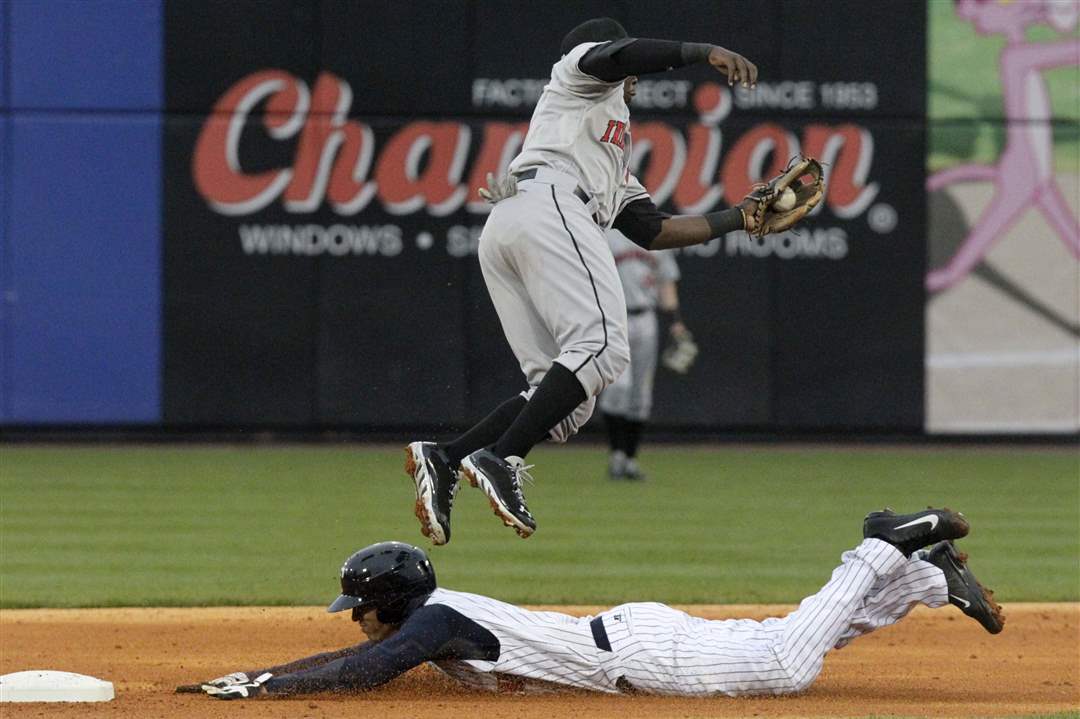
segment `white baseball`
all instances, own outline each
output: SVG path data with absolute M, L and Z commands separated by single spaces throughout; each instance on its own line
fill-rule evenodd
M 773 203 L 773 208 L 778 211 L 787 211 L 793 208 L 796 203 L 796 196 L 794 192 L 791 188 L 785 188 Z

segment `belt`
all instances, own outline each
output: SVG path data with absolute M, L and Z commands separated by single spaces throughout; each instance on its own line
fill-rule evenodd
M 594 640 L 595 645 L 601 650 L 611 652 L 612 648 L 605 629 L 601 616 L 597 616 L 590 622 L 590 626 Z
M 537 168 L 530 168 L 515 174 L 515 178 L 520 181 L 535 179 L 538 171 Z M 576 186 L 573 191 L 573 194 L 581 200 L 584 204 L 589 205 L 591 199 L 588 193 L 579 186 Z
M 589 622 L 595 644 L 597 648 L 603 651 L 611 652 L 612 648 L 601 616 L 597 616 Z M 631 694 L 640 693 L 640 690 L 635 687 L 623 676 L 618 676 L 614 684 L 621 692 Z
M 649 307 L 639 307 L 637 308 L 628 308 L 627 311 L 628 316 L 636 316 L 641 315 L 652 312 L 653 309 Z

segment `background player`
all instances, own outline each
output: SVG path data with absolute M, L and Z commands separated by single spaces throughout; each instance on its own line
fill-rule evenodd
M 525 690 L 556 685 L 606 692 L 634 691 L 680 695 L 788 694 L 805 690 L 820 672 L 826 652 L 876 629 L 895 623 L 919 603 L 936 607 L 952 602 L 994 634 L 1003 629 L 1004 617 L 988 591 L 980 585 L 950 540 L 967 535 L 969 523 L 957 512 L 931 509 L 902 516 L 887 510 L 868 514 L 863 525 L 864 541 L 846 553 L 827 584 L 784 618 L 710 621 L 655 603 L 625 603 L 593 617 L 576 618 L 562 613 L 530 611 L 483 596 L 437 588 L 434 570 L 423 550 L 393 541 L 364 548 L 347 559 L 341 570 L 342 594 L 327 608 L 331 613 L 348 609 L 372 641 L 339 651 L 318 655 L 268 669 L 236 673 L 178 691 L 202 691 L 221 699 L 245 698 L 266 694 L 300 694 L 373 688 L 426 661 L 468 686 L 492 690 Z M 935 544 L 928 552 L 916 552 L 926 544 Z
M 757 219 L 741 206 L 700 216 L 671 217 L 659 211 L 629 170 L 632 147 L 628 108 L 624 96 L 627 78 L 707 62 L 734 83 L 750 87 L 756 83 L 757 67 L 740 55 L 715 45 L 629 38 L 624 28 L 611 18 L 595 18 L 576 27 L 561 41 L 561 55 L 535 108 L 521 152 L 509 165 L 510 183 L 502 188 L 481 235 L 478 253 L 484 278 L 504 332 L 530 387 L 507 400 L 462 436 L 449 443 L 413 442 L 407 448 L 406 468 L 416 487 L 415 511 L 423 534 L 439 545 L 450 540 L 450 513 L 460 474 L 485 493 L 498 516 L 525 538 L 537 528 L 521 490 L 525 457 L 535 444 L 545 439 L 565 442 L 591 416 L 597 395 L 623 372 L 629 359 L 624 299 L 613 260 L 600 229 L 614 226 L 645 249 L 661 249 L 702 243 L 736 229 L 754 230 Z
M 672 251 L 647 252 L 613 228 L 605 232 L 616 266 L 626 300 L 630 357 L 629 368 L 600 395 L 598 402 L 608 432 L 609 448 L 609 478 L 617 480 L 642 480 L 646 477 L 635 460 L 642 431 L 651 414 L 654 380 L 659 350 L 660 323 L 655 310 L 659 309 L 672 338 L 689 336 L 689 330 L 681 320 L 677 288 L 679 269 Z

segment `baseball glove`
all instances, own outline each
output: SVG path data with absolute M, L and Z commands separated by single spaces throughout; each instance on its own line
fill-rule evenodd
M 743 213 L 745 227 L 754 235 L 758 237 L 787 230 L 804 218 L 820 201 L 824 195 L 825 185 L 821 163 L 812 158 L 800 157 L 793 160 L 785 171 L 768 182 L 756 185 L 739 206 Z
M 679 374 L 687 374 L 694 363 L 699 351 L 698 345 L 693 341 L 693 336 L 688 329 L 677 333 L 672 333 L 670 342 L 662 352 L 661 359 L 663 366 L 670 370 Z

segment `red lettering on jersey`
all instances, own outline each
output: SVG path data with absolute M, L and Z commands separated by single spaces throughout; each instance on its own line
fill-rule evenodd
M 625 142 L 624 135 L 627 125 L 625 122 L 614 120 L 609 120 L 605 131 L 603 135 L 600 139 L 601 142 L 608 142 L 624 149 Z
M 601 142 L 608 142 L 610 138 L 612 132 L 615 127 L 616 121 L 612 120 L 609 120 L 607 126 L 606 131 L 600 139 Z

